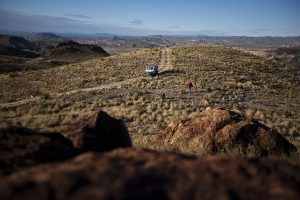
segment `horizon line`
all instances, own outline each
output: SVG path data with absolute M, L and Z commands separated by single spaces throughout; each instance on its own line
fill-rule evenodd
M 106 32 L 74 32 L 46 31 L 24 31 L 10 30 L 0 29 L 0 34 L 4 35 L 5 34 L 9 34 L 13 33 L 20 34 L 30 34 L 47 33 L 58 34 L 56 35 L 63 34 L 68 34 L 73 35 L 71 34 L 84 35 L 95 35 L 99 34 L 115 36 L 124 37 L 138 37 L 157 36 L 173 36 L 198 37 L 250 37 L 254 38 L 273 37 L 280 37 L 284 38 L 293 37 L 300 37 L 300 35 L 287 36 L 275 35 L 254 36 L 252 35 L 225 35 L 227 34 L 221 35 L 211 35 L 200 33 L 196 34 L 198 33 L 192 34 L 194 33 L 188 34 L 180 34 L 180 31 L 176 32 L 178 33 L 177 35 L 175 30 L 173 34 L 143 34 L 139 35 L 135 34 L 122 34 Z M 196 31 L 186 31 L 188 32 L 198 32 Z M 181 31 L 184 32 L 186 32 L 185 31 Z

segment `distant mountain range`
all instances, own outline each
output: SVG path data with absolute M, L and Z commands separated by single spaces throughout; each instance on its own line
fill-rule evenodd
M 101 33 L 94 33 L 74 32 L 30 32 L 14 31 L 2 29 L 0 29 L 0 34 L 5 34 L 9 35 L 22 36 L 26 37 L 27 36 L 31 36 L 35 35 L 36 36 L 42 35 L 55 36 L 60 37 L 87 36 L 108 37 L 121 36 L 119 37 L 126 36 L 138 37 L 159 36 L 164 36 L 185 37 L 193 37 L 197 36 L 210 37 L 234 37 L 255 38 L 284 38 L 286 37 L 276 36 L 262 36 L 258 37 L 246 36 L 238 36 L 222 35 L 222 33 L 218 33 L 218 34 L 211 32 L 207 31 L 201 32 L 181 32 L 174 34 L 174 32 L 167 32 L 167 31 L 162 34 L 150 34 L 142 36 L 133 35 L 127 34 L 105 32 Z M 300 37 L 300 36 L 287 36 L 291 38 L 297 37 Z
M 59 35 L 65 37 L 111 37 L 118 36 L 120 35 L 108 33 L 56 33 Z
M 80 43 L 101 46 L 105 48 L 117 48 L 121 47 L 130 48 L 132 47 L 137 48 L 149 48 L 163 46 L 183 45 L 198 44 L 213 44 L 245 48 L 254 48 L 258 47 L 263 48 L 276 48 L 283 47 L 300 46 L 300 36 L 296 37 L 272 37 L 268 36 L 264 37 L 232 36 L 224 36 L 184 35 L 160 35 L 138 36 L 124 36 L 108 33 L 53 33 L 49 32 L 39 33 L 33 33 L 15 32 L 17 37 L 21 36 L 37 46 L 39 46 L 34 51 L 38 53 L 43 53 L 55 47 L 58 43 L 65 42 L 69 40 L 73 40 Z M 32 47 L 28 48 L 27 45 L 21 43 L 21 47 L 25 45 L 25 49 L 32 49 Z

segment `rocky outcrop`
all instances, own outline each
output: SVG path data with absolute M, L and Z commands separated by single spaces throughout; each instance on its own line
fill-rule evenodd
M 41 199 L 83 199 L 162 199 L 241 199 L 300 199 L 299 187 L 300 177 L 300 167 L 299 161 L 283 159 L 244 159 L 239 157 L 219 156 L 206 156 L 195 159 L 169 153 L 160 153 L 148 151 L 140 151 L 129 149 L 119 149 L 103 154 L 90 152 L 81 155 L 70 161 L 58 164 L 49 164 L 32 168 L 4 177 L 0 178 L 0 189 L 1 199 Z
M 64 128 L 63 133 L 66 137 L 65 137 L 60 133 L 46 133 L 38 132 L 22 127 L 9 127 L 0 129 L 0 174 L 10 173 L 27 166 L 31 166 L 43 163 L 61 161 L 72 158 L 80 153 L 87 151 L 106 151 L 122 147 L 131 147 L 131 140 L 126 127 L 121 120 L 114 119 L 104 112 L 100 111 L 91 116 L 84 122 L 70 126 Z
M 296 147 L 290 143 L 282 136 L 280 134 L 256 121 L 253 121 L 237 113 L 218 109 L 208 109 L 198 114 L 194 119 L 169 124 L 165 130 L 161 132 L 155 145 L 164 146 L 168 149 L 177 149 L 184 148 L 197 149 L 206 153 L 234 153 L 252 156 L 282 155 L 289 156 L 296 152 Z
M 106 113 L 102 111 L 96 113 L 90 117 L 86 120 L 78 124 L 76 124 L 71 127 L 70 126 L 62 128 L 62 132 L 67 138 L 71 139 L 75 147 L 85 151 L 93 150 L 94 151 L 106 151 L 121 147 L 131 147 L 132 145 L 130 137 L 127 129 L 122 120 L 119 120 L 111 117 Z
M 9 127 L 7 128 L 0 129 L 0 173 L 7 173 L 12 171 L 18 169 L 29 166 L 50 162 L 60 161 L 68 159 L 74 156 L 75 152 L 71 141 L 65 138 L 59 133 L 42 133 L 36 132 L 32 130 L 21 127 Z

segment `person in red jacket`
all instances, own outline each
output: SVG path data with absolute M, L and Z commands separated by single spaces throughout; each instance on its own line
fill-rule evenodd
M 193 83 L 190 81 L 187 85 L 189 89 L 189 93 L 190 92 L 192 91 Z

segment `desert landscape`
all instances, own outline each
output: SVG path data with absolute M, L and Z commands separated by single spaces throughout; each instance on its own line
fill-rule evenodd
M 14 5 L 6 2 L 0 10 L 2 28 L 0 34 L 0 200 L 19 199 L 174 199 L 279 199 L 300 199 L 300 37 L 294 34 L 266 36 L 257 34 L 272 29 L 258 28 L 239 35 L 207 30 L 197 33 L 188 30 L 172 31 L 184 26 L 168 25 L 168 30 L 144 29 L 140 28 L 148 21 L 135 18 L 126 25 L 93 24 L 96 17 L 79 14 L 65 13 L 59 17 L 9 11 L 4 5 Z M 158 67 L 158 73 L 146 73 L 149 67 Z M 98 27 L 107 28 L 111 33 L 93 31 Z M 27 26 L 32 29 L 16 29 Z M 9 19 L 12 25 L 5 22 Z
M 50 181 L 50 174 L 65 174 L 78 168 L 71 169 L 67 160 L 83 153 L 84 162 L 98 155 L 84 152 L 105 152 L 122 147 L 129 147 L 133 150 L 116 150 L 106 156 L 122 156 L 118 159 L 125 159 L 124 167 L 135 161 L 127 161 L 127 155 L 132 159 L 145 159 L 143 166 L 152 159 L 157 170 L 164 170 L 160 163 L 165 157 L 166 166 L 173 158 L 179 160 L 174 163 L 174 167 L 182 173 L 182 169 L 178 168 L 176 163 L 189 162 L 188 166 L 195 166 L 199 163 L 207 162 L 214 166 L 221 162 L 233 162 L 242 166 L 254 159 L 265 160 L 252 166 L 257 170 L 267 163 L 278 165 L 284 161 L 288 167 L 299 167 L 299 135 L 300 129 L 299 114 L 299 61 L 295 50 L 283 49 L 265 51 L 264 56 L 258 56 L 243 50 L 216 44 L 199 44 L 164 47 L 134 49 L 111 55 L 103 49 L 99 55 L 95 54 L 93 58 L 86 56 L 86 47 L 78 43 L 63 41 L 47 52 L 35 58 L 27 58 L 29 63 L 38 58 L 59 60 L 70 64 L 56 65 L 39 69 L 27 69 L 23 62 L 19 62 L 21 69 L 7 72 L 3 71 L 0 76 L 1 88 L 1 160 L 3 179 L 2 183 L 7 198 L 20 197 L 11 188 L 16 184 L 24 185 L 28 183 L 14 181 L 15 177 L 24 176 L 24 180 L 37 181 L 44 166 L 30 167 L 44 163 L 65 161 L 63 171 L 52 170 L 44 181 Z M 157 193 L 159 183 L 153 182 L 148 189 L 137 196 L 149 193 L 149 199 L 153 195 L 181 198 L 181 192 L 172 193 L 165 189 Z M 148 77 L 143 74 L 148 63 L 159 65 L 159 75 L 155 77 Z M 96 180 L 92 181 L 85 172 L 75 172 L 80 176 L 88 177 L 91 186 L 100 184 Z M 293 198 L 300 194 L 292 189 L 298 184 L 290 182 L 291 186 L 289 195 Z M 103 191 L 103 197 L 108 198 L 113 192 L 100 185 Z M 240 172 L 234 172 L 230 179 L 239 182 Z M 229 193 L 214 195 L 206 198 L 218 198 L 218 195 L 231 197 Z M 197 183 L 188 181 L 194 188 L 206 183 Z M 195 85 L 189 93 L 187 82 L 191 82 Z M 38 192 L 44 190 L 38 185 L 31 188 Z M 132 188 L 123 193 L 130 198 Z M 79 192 L 82 198 L 90 198 L 88 194 Z M 125 177 L 120 180 L 124 186 L 128 184 Z M 46 193 L 39 198 L 48 198 L 50 194 Z M 289 168 L 283 167 L 284 172 L 292 172 Z M 266 198 L 276 198 L 270 192 Z M 54 169 L 60 168 L 60 164 L 53 164 Z M 267 181 L 267 179 L 258 180 L 253 176 L 253 181 Z M 152 173 L 153 168 L 149 180 L 158 175 Z M 276 170 L 270 173 L 282 176 Z M 69 198 L 63 189 L 63 198 Z M 72 56 L 83 59 L 69 60 Z M 177 177 L 174 181 L 179 182 L 184 180 Z M 49 182 L 54 188 L 56 182 Z M 230 170 L 221 166 L 220 170 Z M 252 194 L 244 194 L 247 199 Z M 93 117 L 99 111 L 104 112 Z M 138 170 L 134 164 L 132 170 Z M 141 173 L 149 173 L 147 169 Z M 66 177 L 66 181 L 73 182 Z

